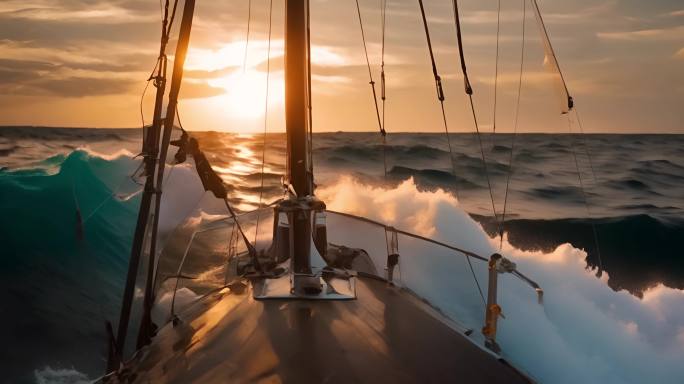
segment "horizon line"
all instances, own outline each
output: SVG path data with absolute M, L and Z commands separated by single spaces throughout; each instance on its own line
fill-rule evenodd
M 543 131 L 526 131 L 522 132 L 517 132 L 514 134 L 571 134 L 594 135 L 684 135 L 684 132 L 663 131 L 645 132 L 636 132 L 632 131 L 618 132 L 595 131 L 589 132 L 565 132 Z M 84 129 L 107 130 L 130 130 L 143 129 L 140 127 L 100 127 L 78 126 L 61 126 L 39 125 L 0 125 L 0 129 L 5 128 L 27 128 L 50 129 Z M 256 135 L 263 134 L 263 132 L 244 132 L 228 131 L 206 130 L 188 130 L 189 132 L 239 134 L 252 134 Z M 434 131 L 407 131 L 387 132 L 388 135 L 397 134 L 444 134 L 443 131 L 436 130 Z M 332 130 L 328 131 L 324 130 L 322 131 L 314 131 L 313 134 L 342 133 L 380 133 L 377 131 L 348 131 Z M 511 135 L 515 132 L 479 132 L 486 135 L 500 134 L 504 134 Z M 448 134 L 475 134 L 475 131 L 453 131 Z M 283 131 L 272 131 L 266 133 L 270 134 L 278 134 L 285 133 L 284 129 Z

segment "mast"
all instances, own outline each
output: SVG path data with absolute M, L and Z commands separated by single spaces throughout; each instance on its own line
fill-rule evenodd
M 107 326 L 110 331 L 110 349 L 107 364 L 107 373 L 117 369 L 121 361 L 127 333 L 133 300 L 135 284 L 141 256 L 143 251 L 145 236 L 148 228 L 152 199 L 154 195 L 154 184 L 156 163 L 159 147 L 159 139 L 162 123 L 162 110 L 166 85 L 166 76 L 167 62 L 165 49 L 168 41 L 168 5 L 165 12 L 163 21 L 157 73 L 154 79 L 156 89 L 155 103 L 153 115 L 153 123 L 143 135 L 143 149 L 146 179 L 137 218 L 136 227 L 132 244 L 125 287 L 122 299 L 122 305 L 119 318 L 117 333 L 115 337 L 110 325 Z
M 151 240 L 146 281 L 144 294 L 143 313 L 137 343 L 136 350 L 148 343 L 150 338 L 154 332 L 151 320 L 151 311 L 153 298 L 153 283 L 158 225 L 165 162 L 175 115 L 179 90 L 183 72 L 183 66 L 187 50 L 195 4 L 195 0 L 185 0 L 175 59 L 168 105 L 165 118 L 161 118 L 166 82 L 166 57 L 165 50 L 169 37 L 169 30 L 167 22 L 168 12 L 168 1 L 162 28 L 159 70 L 155 80 L 157 88 L 153 124 L 144 140 L 143 149 L 145 154 L 146 180 L 138 216 L 131 253 L 116 338 L 108 323 L 108 330 L 110 334 L 110 351 L 107 364 L 107 373 L 117 369 L 123 358 L 125 342 L 126 342 L 133 300 L 135 284 L 141 256 L 144 250 L 152 205 L 152 197 L 155 196 L 154 213 L 151 231 Z
M 308 93 L 310 57 L 309 53 L 308 24 L 309 0 L 285 0 L 285 111 L 287 146 L 287 179 L 294 192 L 294 196 L 278 205 L 279 211 L 287 214 L 290 226 L 289 241 L 291 262 L 294 274 L 293 289 L 295 295 L 305 295 L 318 293 L 321 289 L 319 279 L 313 276 L 311 266 L 312 211 L 324 209 L 324 204 L 313 197 L 313 179 L 310 165 Z
M 161 203 L 165 165 L 176 113 L 180 88 L 183 76 L 183 68 L 189 44 L 195 5 L 195 0 L 185 0 L 176 50 L 166 113 L 163 123 L 163 129 L 161 133 L 161 145 L 158 158 L 155 202 L 148 262 L 147 276 L 144 294 L 143 312 L 139 329 L 136 350 L 149 343 L 154 331 L 151 318 L 151 312 L 154 299 L 153 284 L 157 251 L 157 241 L 159 218 L 159 213 L 161 209 Z
M 307 0 L 286 0 L 285 43 L 285 110 L 287 139 L 288 173 L 288 178 L 298 197 L 313 196 L 313 190 L 308 168 L 308 145 L 307 141 L 308 127 L 307 95 L 308 73 L 308 60 L 309 56 L 307 40 L 308 21 L 307 16 L 309 5 Z

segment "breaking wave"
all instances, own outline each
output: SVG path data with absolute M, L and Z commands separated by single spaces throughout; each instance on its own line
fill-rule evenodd
M 141 186 L 130 177 L 140 163 L 126 151 L 104 156 L 92 150 L 81 149 L 66 155 L 56 155 L 26 168 L 0 171 L 0 231 L 3 244 L 0 273 L 4 288 L 0 292 L 0 300 L 11 315 L 0 317 L 0 328 L 6 330 L 0 355 L 4 371 L 3 376 L 13 382 L 31 381 L 28 375 L 39 366 L 49 367 L 36 371 L 34 379 L 40 382 L 70 382 L 81 377 L 68 369 L 75 367 L 91 376 L 102 374 L 107 344 L 104 322 L 117 320 L 140 197 Z M 168 188 L 160 214 L 161 238 L 186 217 L 204 193 L 195 175 L 189 167 L 178 166 L 167 172 Z
M 643 383 L 647 382 L 678 383 L 684 375 L 684 292 L 658 284 L 645 290 L 641 299 L 625 291 L 614 291 L 606 284 L 610 277 L 606 272 L 599 278 L 585 264 L 586 253 L 566 242 L 548 251 L 527 251 L 516 248 L 506 238 L 502 253 L 516 263 L 521 271 L 538 282 L 545 290 L 543 306 L 538 305 L 534 293 L 519 281 L 504 274 L 499 291 L 500 303 L 506 318 L 500 320 L 498 337 L 506 358 L 541 382 L 554 383 Z M 394 190 L 367 186 L 348 176 L 318 192 L 331 209 L 370 217 L 397 227 L 435 238 L 484 255 L 489 255 L 498 250 L 498 241 L 487 236 L 481 225 L 467 215 L 453 196 L 443 191 L 420 192 L 412 180 L 407 180 Z M 433 282 L 413 289 L 456 319 L 471 318 L 481 322 L 485 312 L 473 290 L 465 294 L 453 288 L 458 277 L 452 276 L 446 283 Z M 438 266 L 420 265 L 420 281 L 431 282 L 440 272 Z M 470 308 L 481 309 L 480 313 L 464 314 L 454 301 L 470 302 Z M 475 268 L 479 281 L 486 282 L 485 268 Z M 432 264 L 434 260 L 422 254 L 422 264 Z M 462 262 L 454 255 L 452 263 Z M 635 218 L 639 222 L 649 219 Z

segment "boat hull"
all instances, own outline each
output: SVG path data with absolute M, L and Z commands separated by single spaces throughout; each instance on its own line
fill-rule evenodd
M 137 353 L 118 374 L 110 377 L 111 382 L 198 383 L 281 383 L 333 383 L 378 382 L 405 383 L 427 382 L 498 383 L 530 383 L 529 379 L 502 360 L 476 346 L 465 336 L 408 292 L 373 278 L 359 276 L 357 284 L 357 299 L 345 301 L 281 300 L 254 300 L 250 282 L 234 284 L 229 288 L 208 295 L 179 314 L 178 320 L 163 327 L 149 345 Z

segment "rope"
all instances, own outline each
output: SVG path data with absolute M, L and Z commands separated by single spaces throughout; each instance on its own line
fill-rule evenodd
M 147 89 L 148 89 L 150 83 L 153 79 L 154 78 L 154 74 L 157 70 L 158 67 L 160 63 L 160 58 L 158 58 L 146 82 L 146 84 L 142 92 L 139 105 L 140 111 L 141 121 L 141 125 L 144 131 L 145 125 L 145 121 L 143 104 Z
M 575 106 L 573 109 L 575 113 L 578 124 L 580 131 L 580 136 L 588 161 L 590 169 L 592 176 L 594 186 L 596 186 L 598 180 L 596 176 L 595 169 L 593 163 L 592 157 L 589 150 L 588 145 L 585 138 L 583 126 L 580 117 L 579 112 Z M 592 229 L 594 236 L 595 244 L 601 267 L 602 266 L 601 255 L 598 237 L 598 232 L 596 228 L 595 224 L 592 219 Z
M 165 81 L 166 75 L 166 70 L 167 58 L 164 51 L 169 39 L 170 32 L 175 18 L 178 0 L 175 0 L 172 10 L 170 19 L 168 18 L 169 14 L 169 9 L 170 1 L 166 0 L 163 6 L 161 0 L 159 2 L 161 15 L 162 31 L 162 38 L 160 50 L 160 54 L 142 92 L 139 105 L 143 131 L 145 127 L 145 122 L 143 106 L 144 98 L 149 85 L 150 81 L 155 80 L 155 87 L 159 87 L 160 82 Z M 155 71 L 158 74 L 155 76 Z
M 270 72 L 270 58 L 271 46 L 272 24 L 272 12 L 273 0 L 270 0 L 269 5 L 269 16 L 268 39 L 266 69 L 265 104 L 262 148 L 261 171 L 260 187 L 258 209 L 262 207 L 264 184 L 265 174 L 265 164 L 266 142 L 268 115 L 269 86 Z M 257 213 L 254 244 L 257 245 L 260 215 Z
M 485 155 L 483 142 L 481 136 L 473 102 L 472 95 L 468 95 L 469 100 L 477 136 L 486 179 L 489 191 L 489 194 L 495 222 L 499 222 L 499 218 L 497 214 L 494 199 L 492 186 L 491 181 L 488 170 L 488 167 Z
M 540 33 L 545 53 L 545 61 L 549 61 L 550 65 L 555 71 L 558 74 L 562 89 L 563 94 L 562 96 L 567 99 L 562 101 L 564 102 L 561 110 L 562 114 L 568 113 L 574 106 L 574 102 L 572 96 L 570 96 L 565 80 L 554 50 L 549 38 L 538 4 L 537 0 L 530 0 L 535 17 L 540 30 Z
M 355 0 L 361 34 L 364 50 L 365 58 L 367 63 L 367 67 L 369 76 L 369 84 L 371 85 L 376 114 L 378 124 L 381 134 L 385 134 L 381 119 L 377 98 L 375 86 L 375 82 L 373 79 L 371 67 L 368 54 L 366 41 L 362 18 L 359 4 L 358 0 Z
M 440 76 L 436 64 L 429 32 L 429 29 L 422 0 L 418 0 L 419 4 L 428 47 L 435 84 L 438 99 L 440 103 L 443 125 L 445 130 L 453 175 L 456 176 L 456 170 L 453 156 L 453 152 L 449 132 L 444 103 L 445 98 Z
M 459 52 L 461 67 L 464 78 L 464 87 L 466 94 L 471 95 L 473 91 L 469 80 L 466 63 L 464 55 L 464 51 L 463 46 L 461 30 L 460 19 L 457 0 L 453 0 L 452 4 L 453 8 L 456 29 Z
M 160 64 L 163 66 L 165 60 L 165 56 L 160 55 L 155 62 L 155 65 L 149 75 L 140 97 L 139 107 L 141 120 L 141 126 L 143 130 L 145 129 L 144 100 L 151 81 L 156 79 L 155 72 L 163 70 Z M 170 22 L 167 21 L 169 1 L 165 1 L 163 5 L 161 0 L 159 1 L 162 26 L 163 30 L 162 33 L 168 35 L 170 31 L 176 9 L 177 1 L 175 1 Z M 103 199 L 89 215 L 83 219 L 82 224 L 84 224 L 110 199 L 117 194 L 117 192 L 125 180 L 125 179 L 104 199 Z M 126 178 L 132 178 L 140 169 L 145 164 L 141 161 L 141 165 L 129 176 Z M 164 44 L 165 44 L 169 37 L 164 37 Z
M 509 166 L 504 197 L 503 209 L 499 227 L 500 243 L 499 250 L 501 251 L 503 244 L 503 239 L 505 220 L 507 209 L 508 197 L 513 171 L 514 152 L 516 140 L 516 136 L 518 127 L 523 74 L 524 66 L 525 49 L 526 27 L 526 0 L 522 0 L 523 7 L 522 30 L 522 35 L 519 74 L 515 112 L 514 119 L 514 129 L 511 144 L 511 148 L 509 158 Z
M 247 29 L 246 34 L 245 51 L 244 49 L 243 63 L 242 68 L 243 74 L 246 70 L 249 44 L 250 31 L 251 19 L 251 8 L 252 2 L 253 1 L 249 0 L 248 5 Z
M 171 15 L 170 21 L 169 21 L 166 34 L 167 38 L 168 39 L 175 17 L 176 13 L 178 0 L 174 0 L 174 3 Z M 168 0 L 166 3 L 166 7 L 168 8 L 168 2 L 169 4 Z
M 597 179 L 593 163 L 592 157 L 589 150 L 588 145 L 585 139 L 584 131 L 583 127 L 577 107 L 575 106 L 573 109 L 577 120 L 581 135 L 580 136 L 588 161 L 594 184 L 596 184 L 598 179 Z
M 381 77 L 382 84 L 381 97 L 383 101 L 383 112 L 381 117 L 375 85 L 375 82 L 373 78 L 371 66 L 368 54 L 367 46 L 363 24 L 362 17 L 358 0 L 355 1 L 362 39 L 369 78 L 369 83 L 371 86 L 378 126 L 383 139 L 383 154 L 384 174 L 386 179 L 387 174 L 386 155 L 385 146 L 386 142 L 385 138 L 386 134 L 383 123 L 384 117 L 384 102 L 385 98 L 384 83 L 384 72 L 382 72 Z M 384 18 L 385 12 L 381 11 L 383 19 L 382 23 L 383 27 L 383 51 L 382 49 L 383 61 L 382 66 L 384 66 Z
M 469 265 L 470 270 L 474 280 L 480 296 L 484 306 L 485 306 L 486 309 L 486 300 L 484 296 L 483 291 L 480 285 L 471 262 L 470 257 L 470 256 L 466 254 L 466 259 Z
M 236 214 L 230 204 L 227 197 L 223 199 L 223 200 L 228 211 L 234 221 L 241 236 L 248 250 L 248 252 L 257 270 L 261 270 L 261 266 L 259 262 L 256 250 L 252 244 L 250 243 L 241 226 L 238 219 Z
M 449 135 L 448 126 L 445 112 L 444 101 L 445 99 L 440 76 L 438 72 L 430 38 L 428 25 L 422 0 L 418 0 L 421 12 L 422 19 L 425 31 L 428 48 L 431 61 L 432 69 L 436 87 L 437 95 L 441 107 L 442 117 L 447 139 L 449 150 L 453 175 L 456 176 L 456 170 L 453 158 L 453 153 Z M 486 308 L 486 301 L 482 290 L 469 257 L 466 255 L 469 266 L 483 304 Z M 463 58 L 462 47 L 460 40 L 460 25 L 458 19 L 458 14 L 456 1 L 454 0 L 454 13 L 456 17 L 457 28 L 457 32 L 459 39 L 459 49 L 461 53 L 461 58 Z M 462 60 L 462 67 L 464 70 L 464 79 L 467 79 L 466 74 L 464 60 Z M 477 128 L 477 121 L 473 108 L 473 115 Z M 468 84 L 467 89 L 470 90 L 469 97 L 472 92 Z M 471 97 L 471 108 L 472 106 L 472 95 Z M 480 146 L 482 147 L 481 141 Z
M 500 53 L 499 49 L 500 37 L 500 24 L 501 4 L 501 0 L 498 0 L 497 5 L 497 17 L 496 40 L 495 69 L 494 86 L 493 114 L 492 147 L 493 149 L 495 145 L 496 124 L 497 120 L 497 112 L 498 90 L 499 61 L 499 57 Z
M 574 135 L 572 129 L 572 121 L 569 114 L 567 114 L 568 126 L 569 128 L 571 153 L 572 153 L 579 181 L 579 185 L 581 190 L 587 214 L 591 222 L 592 231 L 597 252 L 598 259 L 599 263 L 599 274 L 604 270 L 599 246 L 598 235 L 591 211 L 589 202 L 587 194 L 585 189 L 584 184 L 579 165 L 579 163 L 575 149 L 575 144 Z
M 464 76 L 465 91 L 468 96 L 469 102 L 474 124 L 476 131 L 482 160 L 490 197 L 494 218 L 498 223 L 498 218 L 496 210 L 490 176 L 489 177 L 488 167 L 484 151 L 484 147 L 480 133 L 479 126 L 472 96 L 473 92 L 468 78 L 461 33 L 460 18 L 458 10 L 458 2 L 455 0 L 452 3 L 456 29 L 458 45 L 462 71 Z M 422 0 L 418 0 L 421 5 L 421 10 L 425 27 L 427 34 L 427 24 L 422 5 Z M 432 55 L 432 50 L 430 47 L 430 52 L 433 62 L 433 71 L 437 80 L 436 69 Z M 443 101 L 442 102 L 442 110 L 446 128 L 446 118 L 444 115 Z M 453 165 L 453 157 L 450 146 L 450 153 L 452 157 L 452 167 Z M 442 84 L 438 82 L 440 89 Z M 454 176 L 456 173 L 454 166 Z
M 311 65 L 311 44 L 310 21 L 310 9 L 308 0 L 306 6 L 307 27 L 306 31 L 307 45 L 307 103 L 309 124 L 308 125 L 309 129 L 308 142 L 309 177 L 312 187 L 312 191 L 314 186 L 313 179 L 313 129 L 312 106 L 312 96 Z
M 385 46 L 386 24 L 386 13 L 388 0 L 382 0 L 381 7 L 381 74 L 380 72 L 381 80 L 381 92 L 382 114 L 382 121 L 381 125 L 385 130 L 386 92 L 385 60 Z M 387 167 L 386 144 L 386 134 L 382 134 L 382 139 L 383 162 L 384 170 L 384 178 L 387 179 Z

